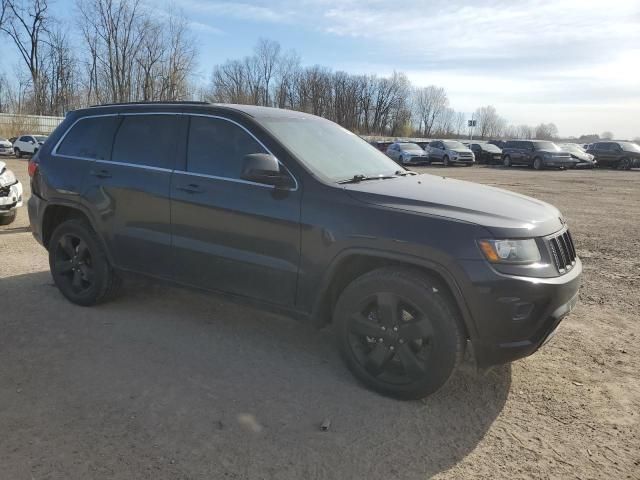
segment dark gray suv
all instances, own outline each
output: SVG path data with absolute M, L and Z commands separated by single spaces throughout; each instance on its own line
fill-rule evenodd
M 481 368 L 530 355 L 542 345 L 576 303 L 582 267 L 561 212 L 549 204 L 511 192 L 442 177 L 409 172 L 352 133 L 325 119 L 297 112 L 252 106 L 181 103 L 177 104 L 127 104 L 96 107 L 70 112 L 29 164 L 32 193 L 28 206 L 33 235 L 48 251 L 52 276 L 61 293 L 72 302 L 88 307 L 113 295 L 118 278 L 130 271 L 221 294 L 323 326 L 332 322 L 340 352 L 354 375 L 375 391 L 403 399 L 423 397 L 439 389 L 459 366 L 466 348 Z
M 502 152 L 503 166 L 510 167 L 514 165 L 526 165 L 538 170 L 551 167 L 556 168 L 573 168 L 580 162 L 573 158 L 569 152 L 563 150 L 554 143 L 550 141 L 538 140 L 511 140 L 506 142 Z

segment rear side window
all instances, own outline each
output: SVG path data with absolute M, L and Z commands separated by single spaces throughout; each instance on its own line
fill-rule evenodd
M 24 142 L 28 142 L 32 139 L 31 138 L 27 136 L 24 136 L 20 137 L 19 141 Z
M 61 155 L 91 159 L 106 160 L 110 160 L 113 137 L 119 121 L 116 116 L 107 116 L 105 117 L 84 118 L 77 122 L 66 135 L 58 148 L 56 153 Z
M 176 137 L 177 123 L 174 115 L 129 115 L 124 116 L 115 137 L 111 159 L 113 162 L 169 169 L 174 169 L 175 147 L 177 143 Z
M 237 125 L 228 121 L 216 118 L 192 116 L 190 123 L 187 162 L 187 171 L 192 172 L 226 178 L 239 179 L 241 172 L 244 155 L 256 153 L 268 153 L 254 138 L 243 129 Z

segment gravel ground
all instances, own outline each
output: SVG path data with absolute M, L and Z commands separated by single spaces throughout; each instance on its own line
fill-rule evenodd
M 113 302 L 94 308 L 80 308 L 65 301 L 52 284 L 45 252 L 31 237 L 25 207 L 12 225 L 0 228 L 0 479 L 214 479 L 481 478 L 640 478 L 640 298 L 640 172 L 596 171 L 536 172 L 525 169 L 431 167 L 417 170 L 495 185 L 539 198 L 557 205 L 567 218 L 586 269 L 580 303 L 551 342 L 534 356 L 480 375 L 464 368 L 444 390 L 422 402 L 397 402 L 366 391 L 355 382 L 339 360 L 329 331 L 319 331 L 297 322 L 182 289 L 135 281 Z M 7 160 L 8 166 L 18 174 L 28 190 L 25 161 Z M 330 418 L 331 428 L 324 433 L 318 426 Z

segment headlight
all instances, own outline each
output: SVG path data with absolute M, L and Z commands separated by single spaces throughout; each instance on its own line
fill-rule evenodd
M 539 249 L 534 239 L 514 240 L 503 240 L 486 239 L 477 241 L 486 259 L 492 263 L 523 264 L 535 263 L 541 260 Z

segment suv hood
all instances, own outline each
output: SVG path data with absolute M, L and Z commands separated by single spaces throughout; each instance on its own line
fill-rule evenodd
M 469 182 L 426 174 L 382 180 L 368 181 L 355 184 L 344 185 L 345 189 L 353 198 L 366 203 L 428 215 L 444 217 L 483 226 L 498 238 L 522 238 L 548 235 L 562 229 L 561 214 L 554 206 L 527 196 L 496 188 Z

